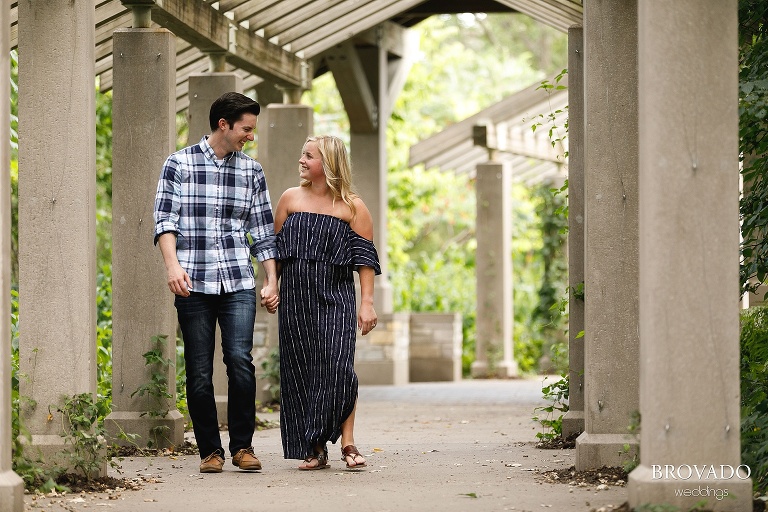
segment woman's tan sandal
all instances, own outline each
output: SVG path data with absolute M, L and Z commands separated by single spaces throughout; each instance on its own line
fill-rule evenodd
M 316 464 L 312 466 L 299 467 L 298 470 L 316 470 L 329 468 L 327 450 L 324 448 L 322 452 L 316 453 L 304 459 L 304 464 L 310 464 L 315 460 Z
M 362 454 L 358 450 L 354 445 L 349 445 L 341 449 L 342 456 L 341 460 L 345 461 L 347 468 L 354 469 L 366 467 L 366 462 L 358 463 L 355 461 L 356 457 L 360 457 L 363 458 Z M 349 463 L 346 459 L 350 456 L 355 464 L 351 465 Z

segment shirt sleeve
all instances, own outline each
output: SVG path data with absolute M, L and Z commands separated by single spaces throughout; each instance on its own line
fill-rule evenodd
M 253 183 L 252 203 L 247 225 L 249 233 L 253 242 L 250 251 L 252 256 L 259 261 L 277 258 L 277 250 L 272 209 L 266 181 L 262 168 L 257 165 Z
M 160 236 L 168 232 L 179 233 L 179 221 L 181 186 L 181 173 L 179 163 L 176 159 L 171 156 L 166 161 L 163 166 L 158 183 L 155 200 L 154 211 L 155 228 L 154 235 L 154 244 L 156 245 Z

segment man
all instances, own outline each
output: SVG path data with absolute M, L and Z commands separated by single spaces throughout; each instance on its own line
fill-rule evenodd
M 212 103 L 209 117 L 211 132 L 197 143 L 170 155 L 163 166 L 155 199 L 155 245 L 159 244 L 167 272 L 168 286 L 173 293 L 185 349 L 188 406 L 201 458 L 200 473 L 218 473 L 222 471 L 225 456 L 219 433 L 212 378 L 216 322 L 220 327 L 222 349 L 228 377 L 228 425 L 230 437 L 229 449 L 233 464 L 243 470 L 261 470 L 261 463 L 253 451 L 252 438 L 255 428 L 255 370 L 251 355 L 256 304 L 255 279 L 252 256 L 262 263 L 265 274 L 259 302 L 271 313 L 275 313 L 278 304 L 273 217 L 264 173 L 260 164 L 242 152 L 244 145 L 253 140 L 260 108 L 258 103 L 239 93 L 228 92 Z

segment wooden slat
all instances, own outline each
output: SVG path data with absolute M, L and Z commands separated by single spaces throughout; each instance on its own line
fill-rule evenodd
M 389 19 L 398 13 L 403 12 L 420 3 L 422 0 L 375 0 L 365 9 L 358 9 L 345 16 L 337 22 L 310 30 L 307 35 L 292 42 L 293 51 L 302 51 L 305 58 L 309 59 L 333 46 L 342 42 Z
M 250 30 L 258 30 L 296 11 L 304 12 L 307 9 L 311 8 L 313 4 L 322 4 L 325 0 L 321 1 L 317 0 L 261 0 L 251 3 L 243 8 L 235 10 L 235 17 L 236 21 L 248 21 Z

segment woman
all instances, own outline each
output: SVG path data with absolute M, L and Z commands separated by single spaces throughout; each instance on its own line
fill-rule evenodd
M 280 283 L 279 336 L 280 340 L 281 432 L 285 458 L 302 459 L 301 471 L 329 468 L 326 441 L 335 443 L 341 436 L 342 458 L 348 468 L 360 468 L 366 465 L 365 459 L 356 448 L 353 435 L 358 383 L 354 368 L 356 325 L 364 336 L 376 326 L 377 316 L 373 306 L 374 276 L 381 273 L 377 253 L 373 243 L 373 224 L 369 210 L 352 189 L 350 163 L 344 143 L 336 136 L 317 136 L 306 139 L 299 162 L 300 186 L 286 190 L 279 200 L 275 215 Z M 356 311 L 354 269 L 359 273 L 361 297 L 360 308 Z

